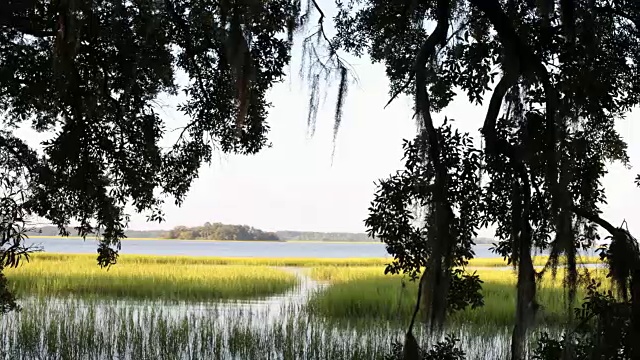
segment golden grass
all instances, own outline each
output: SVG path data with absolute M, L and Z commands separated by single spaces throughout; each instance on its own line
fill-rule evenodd
M 329 287 L 313 295 L 308 306 L 312 312 L 329 318 L 352 321 L 371 320 L 407 321 L 411 315 L 417 293 L 417 284 L 397 275 L 383 275 L 383 269 L 375 267 L 352 267 L 348 268 L 328 267 L 309 268 L 309 275 L 314 279 L 328 281 L 332 283 Z M 516 275 L 512 270 L 484 269 L 476 270 L 483 282 L 484 307 L 476 309 L 466 309 L 449 317 L 451 322 L 463 324 L 499 326 L 510 326 L 515 316 L 516 288 Z M 542 307 L 537 320 L 541 324 L 556 324 L 565 320 L 567 297 L 562 285 L 564 271 L 560 268 L 555 279 L 548 272 L 538 283 L 537 298 Z M 606 286 L 610 285 L 603 269 L 590 269 L 591 276 L 598 278 Z M 577 293 L 578 305 L 584 296 L 584 292 L 581 288 Z
M 118 264 L 172 264 L 187 265 L 191 264 L 212 265 L 239 265 L 272 266 L 315 267 L 322 266 L 353 267 L 377 266 L 382 269 L 392 260 L 388 258 L 304 258 L 232 257 L 194 256 L 137 255 L 126 255 L 119 256 Z M 35 259 L 62 261 L 95 261 L 95 255 L 89 254 L 38 253 L 31 255 Z M 478 258 L 470 260 L 469 267 L 498 267 L 509 266 L 502 258 Z M 537 255 L 534 259 L 534 265 L 539 266 L 544 265 L 549 257 Z M 600 263 L 598 257 L 583 257 L 580 262 L 587 264 Z
M 333 266 L 383 266 L 389 262 L 389 259 L 381 258 L 292 258 L 228 257 L 198 256 L 177 256 L 155 255 L 132 255 L 127 254 L 119 256 L 116 266 L 130 264 L 159 264 L 182 265 L 242 265 L 265 266 L 290 266 L 294 267 Z M 90 254 L 41 253 L 36 253 L 31 256 L 34 260 L 62 261 L 93 261 L 95 264 L 96 255 Z
M 109 269 L 101 269 L 96 265 L 95 256 L 89 255 L 72 255 L 36 254 L 30 261 L 15 269 L 4 269 L 10 285 L 18 294 L 42 296 L 61 295 L 71 295 L 85 297 L 116 297 L 173 300 L 190 300 L 199 301 L 219 299 L 241 299 L 253 297 L 261 297 L 284 292 L 294 286 L 298 281 L 295 275 L 286 271 L 263 266 L 241 265 L 223 265 L 192 262 L 168 261 L 163 262 L 143 261 L 146 257 L 122 256 L 122 261 Z

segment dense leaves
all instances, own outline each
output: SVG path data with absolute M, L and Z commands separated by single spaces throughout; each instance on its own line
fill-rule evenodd
M 413 97 L 420 131 L 416 139 L 405 144 L 405 169 L 380 183 L 366 223 L 370 234 L 385 242 L 394 259 L 387 272 L 425 275 L 424 310 L 435 323 L 442 324 L 450 292 L 460 288 L 458 281 L 479 283 L 473 275 L 459 277 L 451 270 L 473 256 L 471 248 L 478 227 L 489 225 L 496 227 L 496 251 L 514 263 L 518 272 L 518 297 L 512 349 L 513 359 L 524 359 L 525 340 L 536 312 L 536 275 L 530 257 L 535 248 L 550 250 L 551 256 L 545 270 L 555 271 L 561 254 L 567 257 L 566 283 L 570 300 L 576 294 L 578 250 L 592 245 L 598 239 L 597 226 L 605 228 L 613 238 L 607 257 L 612 277 L 636 310 L 631 319 L 631 329 L 640 329 L 640 267 L 635 239 L 626 230 L 612 226 L 599 216 L 606 197 L 601 182 L 610 161 L 628 162 L 626 144 L 614 126 L 640 101 L 640 4 L 633 0 L 603 0 L 585 1 L 433 0 L 423 1 L 352 0 L 337 2 L 336 35 L 329 39 L 323 25 L 327 19 L 315 0 L 306 6 L 320 14 L 315 38 L 304 40 L 304 53 L 310 56 L 310 126 L 316 113 L 320 79 L 340 78 L 334 134 L 340 125 L 348 72 L 339 54 L 366 55 L 385 66 L 392 100 L 401 94 Z M 162 220 L 160 194 L 174 196 L 180 204 L 201 164 L 209 160 L 214 150 L 251 154 L 267 145 L 266 91 L 282 77 L 290 56 L 292 32 L 309 20 L 310 11 L 302 12 L 300 1 L 207 1 L 169 0 L 145 2 L 24 0 L 6 2 L 0 14 L 0 105 L 5 129 L 27 126 L 50 135 L 39 153 L 8 131 L 0 133 L 0 150 L 9 157 L 1 166 L 16 170 L 25 193 L 17 207 L 27 215 L 43 216 L 63 229 L 73 220 L 79 222 L 78 232 L 84 236 L 99 229 L 102 238 L 98 260 L 101 265 L 112 265 L 127 222 L 124 206 L 131 202 L 137 211 L 150 211 L 150 220 Z M 458 132 L 449 121 L 437 127 L 431 113 L 442 111 L 459 95 L 473 104 L 488 104 L 482 127 L 483 149 L 475 149 L 469 137 Z M 165 152 L 158 141 L 166 133 L 156 105 L 162 95 L 187 94 L 179 109 L 189 118 L 173 148 Z M 19 224 L 23 213 L 9 212 L 2 220 Z M 183 76 L 189 81 L 183 87 L 176 79 Z
M 465 352 L 461 350 L 456 346 L 459 341 L 460 340 L 448 334 L 443 340 L 436 343 L 429 349 L 420 349 L 417 360 L 465 360 L 466 356 Z M 390 353 L 385 356 L 385 360 L 402 360 L 406 359 L 403 352 L 403 345 L 400 343 L 393 343 Z
M 413 141 L 406 141 L 404 145 L 405 153 L 404 157 L 405 168 L 389 178 L 380 181 L 375 197 L 371 204 L 369 217 L 365 221 L 370 236 L 377 238 L 386 244 L 388 252 L 394 256 L 394 262 L 388 265 L 386 273 L 405 273 L 414 278 L 426 265 L 432 250 L 429 238 L 434 236 L 433 213 L 430 207 L 435 191 L 434 181 L 435 173 L 431 162 L 425 161 L 426 151 L 426 144 L 423 137 L 419 136 Z M 454 265 L 465 265 L 473 255 L 472 246 L 480 220 L 479 211 L 480 190 L 479 183 L 480 152 L 472 148 L 472 140 L 467 134 L 463 134 L 452 128 L 451 122 L 446 122 L 438 132 L 445 156 L 442 160 L 448 170 L 448 180 L 447 185 L 450 196 L 449 200 L 455 214 L 450 231 L 453 240 L 455 259 Z
M 228 2 L 175 0 L 131 2 L 109 1 L 47 1 L 32 0 L 3 2 L 0 21 L 0 108 L 3 114 L 2 125 L 7 131 L 0 134 L 0 148 L 20 161 L 31 188 L 22 208 L 30 214 L 44 217 L 60 227 L 61 233 L 66 234 L 66 224 L 79 222 L 77 230 L 81 237 L 99 231 L 102 239 L 98 260 L 101 265 L 113 264 L 128 218 L 124 206 L 131 203 L 136 211 L 148 211 L 151 220 L 162 221 L 162 193 L 174 197 L 180 204 L 203 162 L 209 161 L 214 150 L 247 154 L 255 153 L 266 145 L 268 103 L 264 97 L 274 83 L 281 80 L 290 57 L 291 44 L 286 35 L 299 24 L 300 2 L 287 0 L 267 2 L 249 1 Z M 178 108 L 187 118 L 176 144 L 167 151 L 159 143 L 166 131 L 158 104 L 181 92 L 187 97 Z M 41 153 L 35 153 L 24 140 L 11 135 L 14 128 L 29 127 L 48 135 Z
M 380 181 L 377 192 L 370 208 L 370 215 L 365 221 L 370 236 L 377 238 L 386 244 L 387 250 L 394 258 L 393 262 L 387 265 L 385 273 L 405 273 L 415 280 L 420 272 L 431 266 L 429 259 L 434 256 L 434 241 L 439 235 L 436 231 L 433 203 L 435 194 L 438 190 L 435 183 L 436 171 L 432 162 L 426 160 L 428 146 L 423 136 L 419 135 L 413 142 L 405 142 L 405 169 L 387 179 Z M 476 307 L 482 305 L 482 297 L 480 293 L 481 281 L 476 275 L 470 275 L 459 269 L 452 269 L 456 266 L 464 266 L 474 254 L 472 248 L 480 219 L 479 209 L 480 193 L 479 180 L 480 152 L 472 148 L 472 138 L 453 129 L 451 122 L 446 122 L 437 130 L 443 156 L 441 162 L 447 169 L 446 187 L 450 195 L 448 205 L 454 213 L 447 230 L 454 260 L 444 270 L 445 277 L 450 284 L 445 299 L 444 308 L 450 311 L 461 310 L 468 306 Z M 432 286 L 424 277 L 421 289 Z
M 599 283 L 592 281 L 587 288 L 587 296 L 581 307 L 575 309 L 577 323 L 576 327 L 566 332 L 561 339 L 556 339 L 543 332 L 533 351 L 533 360 L 552 360 L 561 359 L 571 353 L 577 359 L 635 359 L 633 351 L 633 342 L 637 341 L 631 329 L 631 303 L 627 301 L 620 301 L 615 298 L 610 291 L 601 292 Z
M 27 261 L 30 249 L 24 246 L 23 240 L 26 236 L 27 226 L 27 216 L 24 205 L 30 192 L 28 176 L 22 172 L 22 165 L 19 160 L 0 147 L 0 165 L 4 170 L 0 175 L 0 314 L 13 310 L 19 309 L 14 296 L 8 289 L 7 279 L 1 271 L 5 268 L 18 266 L 25 256 Z
M 152 221 L 163 221 L 162 202 L 170 196 L 180 205 L 203 162 L 209 161 L 214 151 L 251 154 L 268 145 L 267 103 L 266 94 L 273 84 L 281 80 L 290 58 L 291 34 L 301 23 L 300 0 L 254 1 L 202 1 L 178 0 L 134 1 L 26 0 L 3 2 L 0 8 L 0 172 L 20 177 L 23 190 L 18 201 L 15 192 L 2 199 L 2 259 L 5 266 L 15 266 L 21 253 L 22 227 L 34 216 L 43 218 L 58 226 L 60 234 L 68 235 L 68 224 L 77 223 L 75 230 L 80 236 L 99 234 L 98 263 L 103 266 L 114 265 L 129 217 L 124 207 L 131 204 L 136 212 L 146 212 Z M 161 146 L 161 140 L 168 132 L 162 117 L 164 102 L 168 99 L 181 102 L 177 109 L 187 121 L 177 124 L 179 135 L 172 147 Z M 41 133 L 45 139 L 40 145 L 16 135 L 16 130 L 26 128 Z M 10 186 L 2 182 L 1 189 L 10 191 Z
M 531 253 L 536 248 L 551 251 L 550 261 L 542 271 L 555 271 L 561 254 L 568 258 L 565 282 L 571 301 L 576 295 L 578 250 L 591 247 L 598 238 L 597 225 L 602 226 L 620 241 L 612 241 L 610 269 L 619 286 L 634 280 L 632 272 L 640 269 L 639 264 L 623 255 L 632 253 L 628 233 L 610 225 L 599 216 L 606 197 L 601 182 L 609 162 L 618 161 L 627 164 L 626 144 L 614 126 L 639 100 L 640 6 L 634 1 L 545 1 L 541 2 L 485 1 L 432 1 L 404 4 L 373 0 L 340 2 L 335 42 L 348 52 L 367 55 L 386 66 L 392 100 L 399 92 L 413 96 L 423 138 L 429 140 L 421 163 L 436 169 L 411 177 L 393 176 L 379 187 L 386 197 L 376 195 L 376 201 L 386 205 L 370 208 L 374 221 L 368 223 L 372 231 L 389 245 L 390 252 L 399 256 L 389 269 L 416 269 L 427 265 L 434 256 L 453 263 L 460 254 L 447 253 L 446 246 L 432 252 L 429 246 L 434 233 L 445 224 L 434 221 L 433 215 L 445 203 L 455 204 L 455 193 L 438 183 L 438 160 L 451 151 L 443 146 L 430 113 L 444 110 L 455 97 L 464 93 L 471 103 L 483 103 L 489 94 L 487 110 L 481 132 L 484 138 L 482 177 L 484 182 L 473 206 L 482 226 L 494 225 L 497 241 L 495 251 L 511 261 L 518 270 L 518 298 L 512 352 L 513 359 L 523 359 L 525 339 L 537 308 L 535 300 L 536 272 L 531 263 Z M 427 212 L 421 219 L 425 225 L 413 225 L 414 217 L 402 203 L 416 204 L 413 188 L 427 189 L 434 184 L 443 198 L 422 196 L 427 200 L 417 205 Z M 429 285 L 443 291 L 449 285 L 436 281 Z M 446 243 L 455 248 L 457 239 L 453 237 Z M 477 224 L 469 224 L 470 231 L 475 231 Z M 435 309 L 437 303 L 426 303 Z

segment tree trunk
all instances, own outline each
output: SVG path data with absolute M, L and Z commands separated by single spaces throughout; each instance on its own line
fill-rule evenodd
M 632 347 L 631 352 L 633 359 L 640 359 L 640 269 L 635 269 L 632 275 L 631 288 L 631 332 L 630 330 L 631 339 L 630 343 Z
M 528 329 L 532 321 L 535 314 L 535 310 L 537 306 L 535 302 L 535 294 L 536 290 L 535 277 L 530 250 L 530 239 L 525 240 L 526 235 L 521 241 L 520 261 L 518 265 L 517 299 L 516 316 L 516 322 L 512 333 L 511 356 L 511 360 L 521 360 L 525 359 L 526 344 Z
M 523 182 L 514 186 L 514 194 L 512 202 L 513 238 L 513 250 L 518 267 L 517 293 L 516 316 L 515 323 L 512 335 L 511 354 L 511 360 L 523 360 L 526 356 L 526 346 L 528 330 L 530 325 L 533 321 L 537 307 L 535 300 L 536 287 L 535 274 L 531 254 L 531 230 L 529 222 L 529 214 L 531 190 L 526 172 L 523 171 L 520 179 Z

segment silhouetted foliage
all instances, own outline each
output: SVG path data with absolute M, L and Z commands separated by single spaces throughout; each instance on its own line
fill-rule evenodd
M 20 308 L 16 301 L 15 295 L 10 291 L 8 286 L 6 276 L 0 271 L 0 314 L 3 314 L 12 311 L 16 310 L 20 310 Z M 1 267 L 0 270 L 3 270 Z
M 436 172 L 432 161 L 426 161 L 428 149 L 427 141 L 420 133 L 414 142 L 405 142 L 405 169 L 379 183 L 377 192 L 370 208 L 370 215 L 365 221 L 370 236 L 378 238 L 386 244 L 388 251 L 395 259 L 386 267 L 385 273 L 405 273 L 415 280 L 420 272 L 425 271 L 420 281 L 427 285 L 421 286 L 424 309 L 429 309 L 433 301 L 437 302 L 441 310 L 462 310 L 468 305 L 475 307 L 482 305 L 482 298 L 479 293 L 481 280 L 475 275 L 469 275 L 454 267 L 465 266 L 473 255 L 473 240 L 480 222 L 479 206 L 481 190 L 479 185 L 480 152 L 472 148 L 472 139 L 467 135 L 452 129 L 452 125 L 447 121 L 437 130 L 443 157 L 440 161 L 449 169 L 445 185 L 449 195 L 447 203 L 450 213 L 447 248 L 438 250 L 435 212 L 432 205 L 439 189 L 436 185 Z M 429 262 L 436 256 L 442 257 L 442 269 L 435 273 L 428 273 L 435 265 Z M 435 288 L 430 285 L 437 281 L 447 284 L 442 293 L 434 293 Z M 436 315 L 427 313 L 427 317 Z M 417 215 L 414 210 L 420 210 Z
M 618 301 L 610 291 L 602 292 L 598 283 L 592 281 L 587 287 L 587 295 L 581 307 L 575 309 L 576 320 L 578 325 L 573 329 L 567 330 L 560 339 L 551 338 L 546 332 L 542 334 L 533 351 L 533 360 L 559 360 L 570 356 L 576 359 L 594 360 L 615 359 L 635 359 L 633 352 L 634 344 L 637 340 L 631 328 L 632 304 L 628 301 Z
M 338 2 L 337 33 L 334 42 L 341 50 L 358 55 L 365 54 L 385 65 L 390 83 L 391 101 L 401 93 L 413 97 L 421 137 L 428 143 L 420 160 L 431 171 L 403 182 L 401 175 L 393 176 L 378 188 L 389 196 L 376 195 L 368 225 L 399 259 L 388 270 L 411 272 L 424 267 L 430 275 L 423 288 L 425 293 L 446 294 L 449 286 L 446 269 L 457 261 L 458 238 L 452 235 L 454 227 L 456 192 L 449 192 L 451 174 L 459 174 L 461 169 L 442 160 L 454 151 L 441 136 L 432 113 L 443 111 L 456 98 L 465 94 L 471 104 L 489 102 L 481 131 L 484 145 L 480 156 L 482 184 L 478 181 L 466 191 L 479 195 L 472 206 L 481 226 L 496 226 L 496 251 L 511 261 L 518 272 L 517 301 L 511 351 L 513 359 L 524 359 L 526 340 L 538 308 L 536 297 L 537 277 L 542 275 L 533 268 L 531 256 L 535 247 L 551 251 L 550 260 L 543 270 L 555 273 L 560 255 L 568 258 L 564 281 L 569 297 L 569 313 L 576 295 L 578 250 L 592 246 L 598 238 L 597 225 L 602 226 L 624 245 L 610 247 L 618 261 L 609 262 L 612 275 L 639 270 L 636 263 L 625 260 L 622 251 L 632 243 L 618 228 L 604 225 L 600 207 L 607 200 L 601 183 L 608 162 L 617 161 L 627 164 L 626 144 L 615 129 L 615 123 L 640 101 L 639 63 L 640 58 L 639 5 L 633 1 L 559 1 L 523 2 L 492 0 L 451 1 L 447 0 L 399 3 L 374 0 Z M 432 315 L 428 320 L 441 326 L 446 309 L 443 300 L 426 296 L 424 312 Z M 415 203 L 415 192 L 428 201 L 417 204 L 426 214 L 415 220 L 406 204 Z M 416 220 L 429 224 L 427 228 L 414 224 Z M 469 231 L 475 231 L 476 224 L 470 224 Z M 412 174 L 413 164 L 404 171 Z
M 459 341 L 460 340 L 450 335 L 435 344 L 430 350 L 420 349 L 417 360 L 466 360 L 466 354 L 456 346 Z M 385 360 L 404 360 L 406 359 L 403 352 L 403 346 L 401 343 L 393 342 L 390 353 L 385 358 Z
M 267 145 L 267 92 L 275 82 L 280 81 L 289 62 L 291 43 L 286 36 L 300 26 L 301 2 L 292 0 L 227 2 L 170 0 L 134 2 L 103 1 L 91 2 L 75 0 L 56 1 L 28 0 L 4 2 L 0 14 L 0 104 L 3 114 L 3 127 L 9 130 L 0 134 L 0 147 L 20 161 L 32 190 L 23 208 L 58 225 L 60 233 L 67 234 L 66 226 L 73 221 L 78 222 L 77 233 L 83 236 L 99 231 L 101 238 L 98 261 L 103 267 L 113 263 L 128 220 L 124 207 L 128 202 L 139 212 L 148 212 L 151 221 L 162 221 L 161 205 L 166 194 L 181 203 L 202 163 L 210 160 L 214 149 L 232 153 L 252 154 Z M 166 152 L 157 143 L 166 132 L 158 104 L 179 92 L 188 96 L 178 109 L 187 119 L 176 143 Z M 43 144 L 43 152 L 37 152 L 10 132 L 21 125 L 51 135 Z
M 9 267 L 17 267 L 23 259 L 28 261 L 30 251 L 36 250 L 25 246 L 23 242 L 28 225 L 27 221 L 28 213 L 24 206 L 29 194 L 33 190 L 29 187 L 28 176 L 21 171 L 20 159 L 16 158 L 0 147 L 0 169 L 4 169 L 0 174 L 0 314 L 13 310 L 19 309 L 14 296 L 8 289 L 7 280 L 2 270 Z

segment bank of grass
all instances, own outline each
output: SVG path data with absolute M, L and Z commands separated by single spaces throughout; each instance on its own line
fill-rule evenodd
M 501 258 L 477 258 L 469 260 L 469 267 L 495 267 L 508 266 L 507 261 Z M 602 263 L 599 256 L 581 256 L 576 260 L 580 264 L 600 264 Z M 543 255 L 535 256 L 532 258 L 534 266 L 544 266 L 547 262 L 549 260 L 549 256 Z M 559 257 L 559 264 L 563 265 L 566 264 L 566 257 Z
M 32 295 L 41 297 L 54 296 L 70 296 L 86 298 L 116 298 L 198 301 L 263 297 L 284 292 L 298 284 L 298 278 L 290 272 L 265 266 L 245 265 L 224 265 L 181 261 L 167 262 L 139 261 L 137 257 L 122 256 L 119 263 L 107 270 L 99 268 L 96 264 L 95 256 L 76 255 L 66 256 L 58 256 L 50 254 L 37 254 L 17 269 L 4 269 L 10 284 L 18 295 Z
M 233 265 L 299 267 L 332 266 L 344 267 L 355 266 L 377 266 L 382 267 L 390 261 L 390 259 L 380 258 L 318 258 L 254 257 L 226 257 L 204 256 L 138 255 L 132 255 L 126 254 L 119 256 L 117 264 L 114 267 L 121 265 L 146 265 L 150 264 L 171 265 Z M 91 262 L 95 263 L 96 255 L 88 254 L 46 253 L 35 253 L 31 257 L 36 260 L 73 262 L 78 261 Z
M 378 320 L 407 322 L 412 312 L 417 294 L 417 284 L 397 276 L 384 275 L 379 267 L 352 267 L 347 269 L 332 267 L 318 267 L 310 269 L 309 274 L 313 278 L 332 282 L 328 287 L 312 295 L 309 301 L 309 309 L 313 314 L 336 320 L 343 320 L 351 322 Z M 483 282 L 484 306 L 476 309 L 468 309 L 451 315 L 449 319 L 454 325 L 507 326 L 513 324 L 515 314 L 516 292 L 516 277 L 513 271 L 483 268 L 476 270 Z M 559 270 L 556 279 L 552 278 L 551 274 L 545 275 L 538 285 L 537 299 L 542 306 L 537 321 L 542 325 L 554 325 L 565 321 L 566 295 L 562 285 L 563 270 Z M 603 269 L 590 269 L 591 275 L 607 283 Z M 577 297 L 580 301 L 574 305 L 579 306 L 585 290 L 579 289 Z
M 309 258 L 263 257 L 225 257 L 203 256 L 174 256 L 152 255 L 121 255 L 118 260 L 118 264 L 158 264 L 181 265 L 242 265 L 265 266 L 308 267 L 324 267 L 328 266 L 343 267 L 377 267 L 381 269 L 390 262 L 391 258 Z M 35 260 L 54 261 L 73 261 L 95 262 L 95 255 L 90 254 L 37 253 L 32 255 Z M 469 267 L 503 267 L 508 265 L 506 261 L 501 258 L 479 258 L 470 260 Z M 533 265 L 542 266 L 548 261 L 548 256 L 535 256 Z M 587 264 L 599 263 L 599 259 L 595 257 L 582 257 L 581 262 Z

